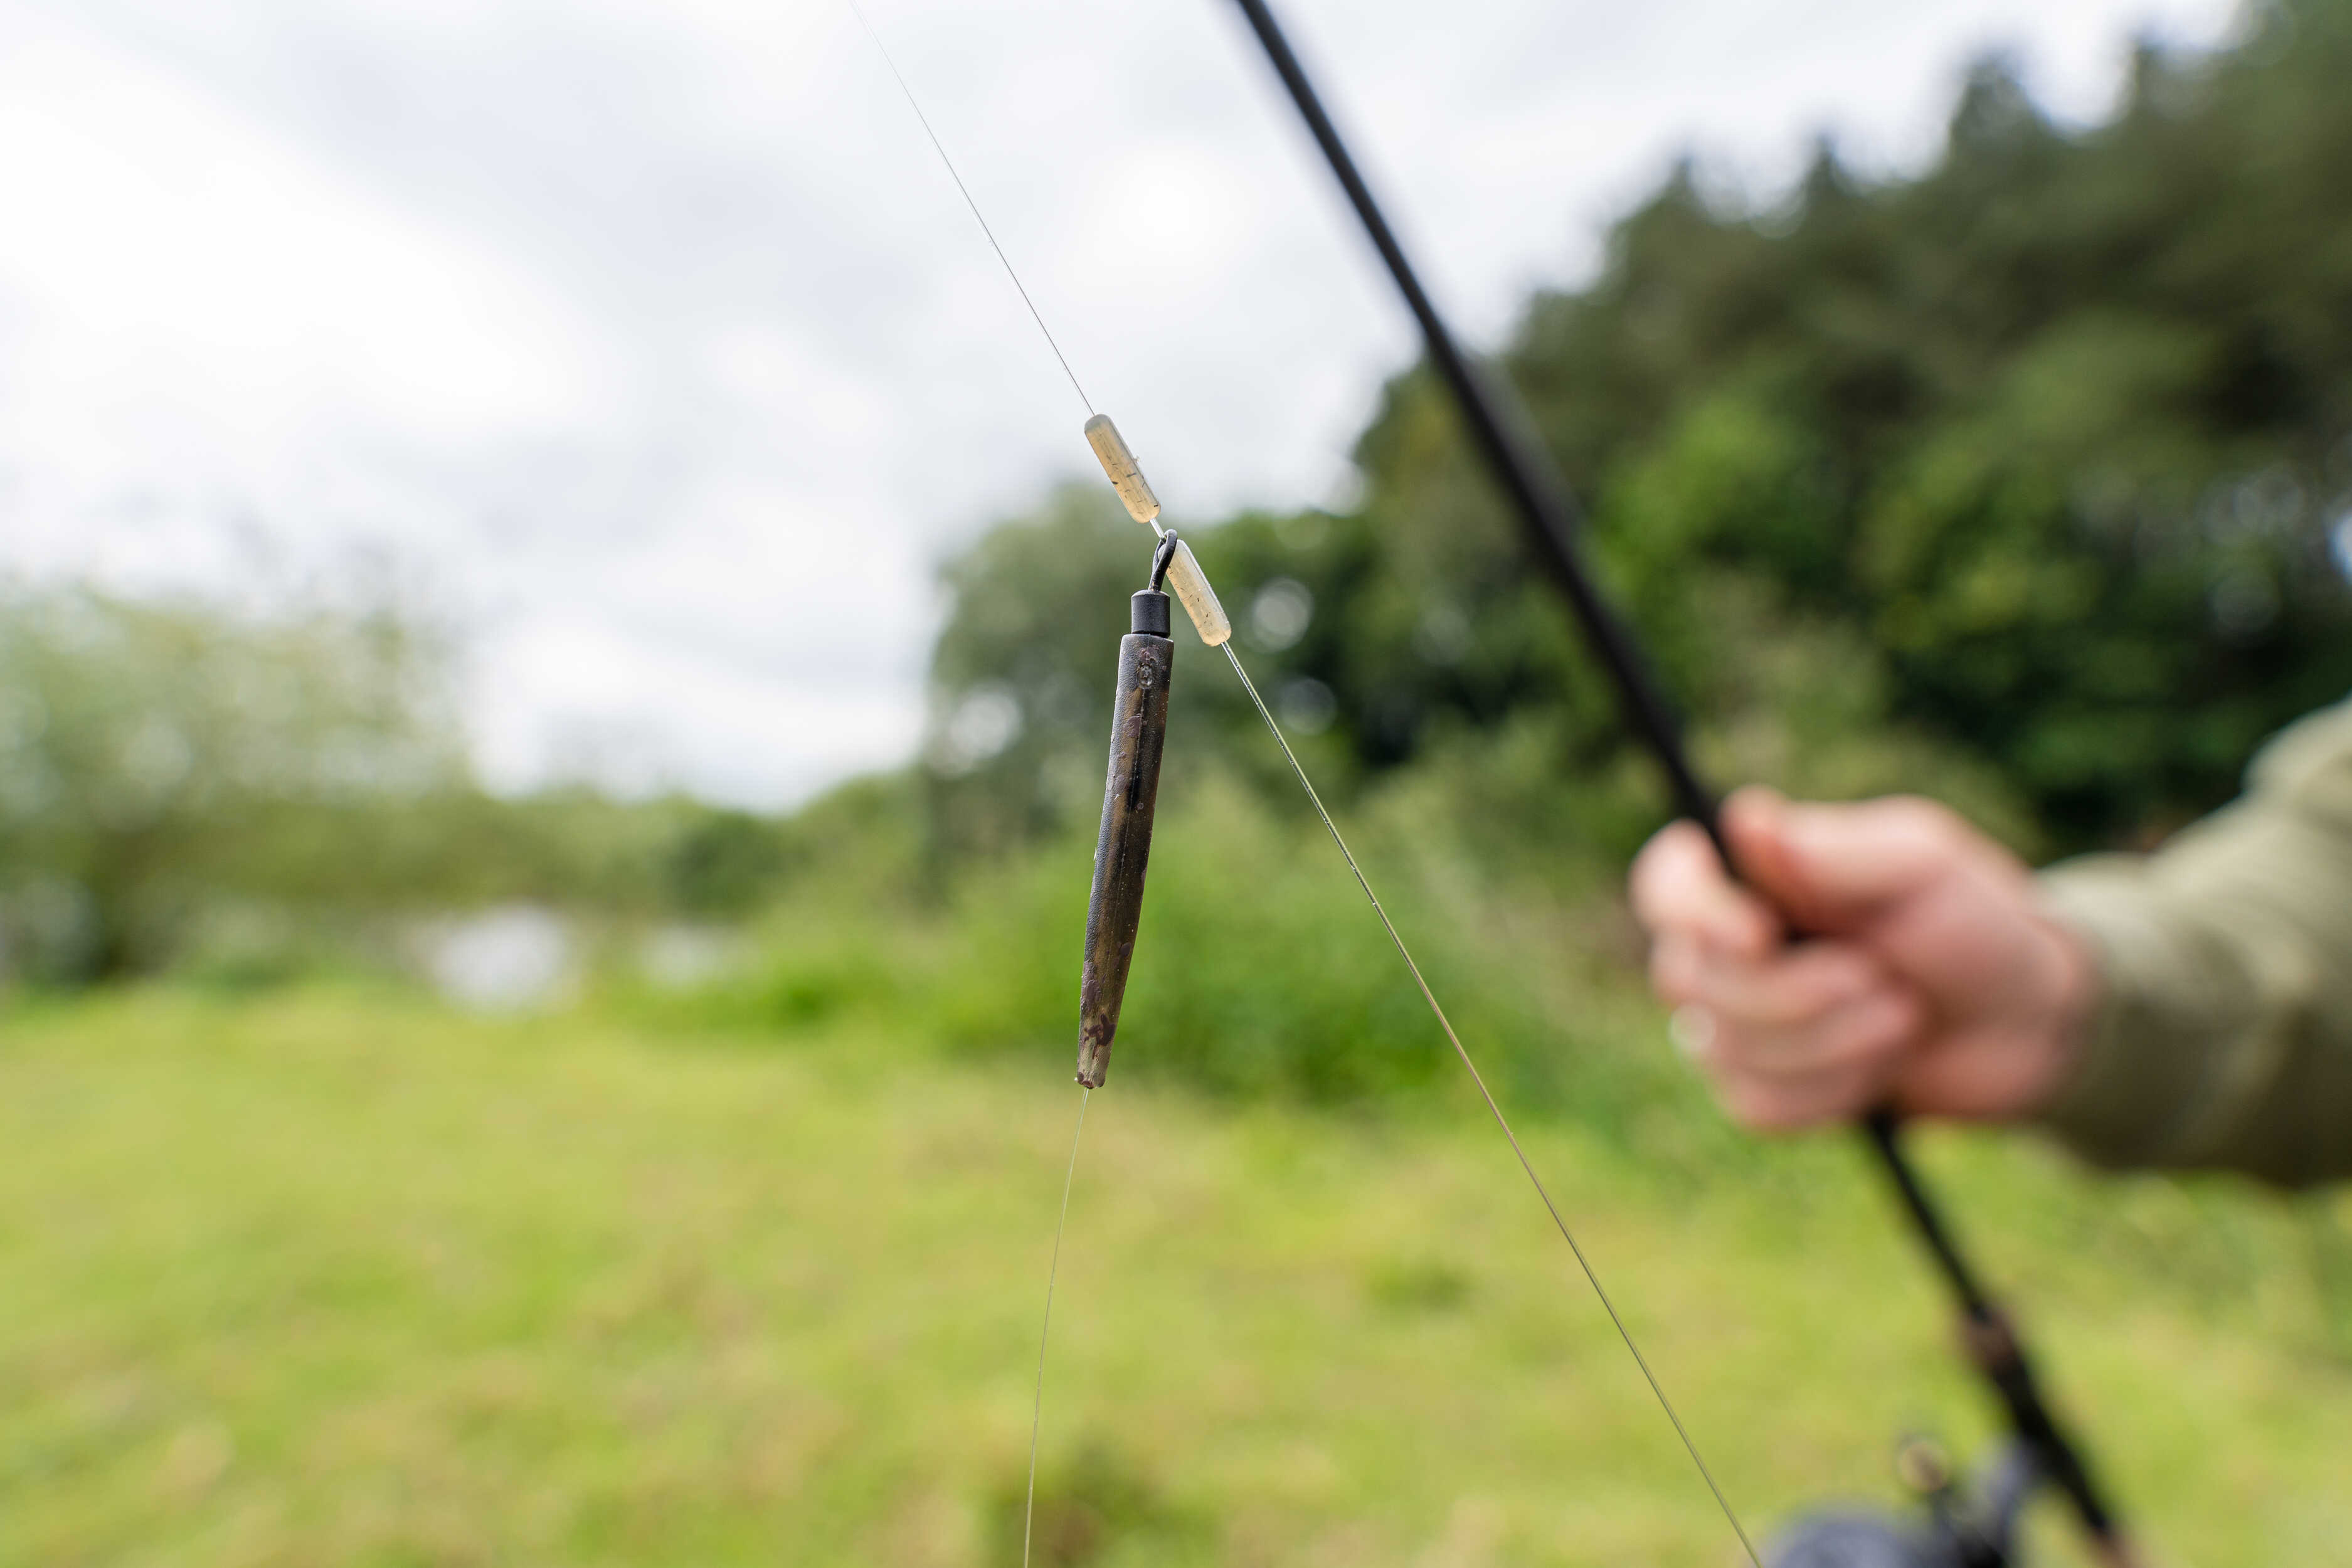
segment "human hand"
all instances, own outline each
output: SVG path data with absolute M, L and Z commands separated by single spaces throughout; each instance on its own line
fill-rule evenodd
M 1731 880 L 1704 831 L 1686 820 L 1662 829 L 1637 858 L 1630 883 L 1634 913 L 1654 938 L 1650 973 L 1658 994 L 1677 1008 L 1676 1033 L 1735 1119 L 1756 1129 L 1791 1130 L 1850 1117 L 1885 1102 L 1906 1113 L 1995 1120 L 2021 1117 L 2046 1102 L 2063 1079 L 2095 998 L 2095 969 L 2078 938 L 2041 913 L 2025 865 L 1948 809 L 1920 798 L 1895 797 L 1849 805 L 1796 805 L 1766 789 L 1745 789 L 1726 803 L 1723 827 L 1748 886 Z

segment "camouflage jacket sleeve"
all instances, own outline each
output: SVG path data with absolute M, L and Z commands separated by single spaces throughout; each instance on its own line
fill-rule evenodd
M 2087 939 L 2103 973 L 2103 998 L 2075 1071 L 2041 1120 L 2075 1150 L 2100 1164 L 2231 1169 L 2294 1186 L 2352 1175 L 2352 702 L 2309 717 L 2274 740 L 2256 760 L 2245 795 L 2148 857 L 2097 856 L 2044 872 L 2040 884 L 2053 914 Z

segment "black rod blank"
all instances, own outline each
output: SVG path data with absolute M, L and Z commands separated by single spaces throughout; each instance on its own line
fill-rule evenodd
M 1504 377 L 1486 374 L 1463 353 L 1428 295 L 1265 0 L 1235 0 L 1422 330 L 1430 361 L 1448 387 L 1493 479 L 1508 500 L 1533 555 L 1569 605 L 1591 649 L 1615 687 L 1622 715 L 1663 770 L 1678 812 L 1705 828 L 1728 868 L 1737 868 L 1722 833 L 1718 799 L 1692 767 L 1676 717 L 1651 676 L 1632 635 L 1605 603 L 1576 549 L 1582 519 L 1573 492 L 1535 430 L 1533 420 Z M 2118 1527 L 2077 1446 L 2043 1402 L 2012 1329 L 1984 1289 L 1900 1142 L 1896 1115 L 1885 1109 L 1865 1117 L 1862 1129 L 1909 1220 L 1959 1304 L 1970 1355 L 1999 1395 L 2017 1436 L 2028 1445 L 2050 1479 L 2070 1498 L 2086 1531 L 2111 1563 L 2129 1561 Z

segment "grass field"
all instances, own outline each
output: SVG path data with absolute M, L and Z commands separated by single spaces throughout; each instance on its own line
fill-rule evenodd
M 9 1564 L 684 1563 L 1002 1564 L 1014 1562 L 1040 1294 L 1076 1099 L 1058 1041 L 1027 1071 L 944 1066 L 855 1032 L 790 1043 L 666 1032 L 597 1015 L 484 1024 L 398 997 L 326 991 L 237 1003 L 164 992 L 0 1016 L 0 1561 Z M 1727 1531 L 1492 1129 L 1459 1099 L 1383 1119 L 1217 1106 L 1114 1083 L 1088 1113 L 1048 1370 L 1040 1562 L 1071 1564 L 1723 1564 Z M 2167 1563 L 2352 1563 L 2352 1315 L 2345 1205 L 2290 1205 L 2227 1184 L 2094 1183 L 2027 1143 L 1938 1138 L 1926 1147 Z M 1924 1426 L 1973 1448 L 1982 1413 L 1947 1354 L 1938 1302 L 1842 1142 L 1733 1148 L 1702 1172 L 1554 1124 L 1528 1142 L 1732 1496 L 1759 1526 L 1826 1493 L 1883 1497 L 1892 1435 Z

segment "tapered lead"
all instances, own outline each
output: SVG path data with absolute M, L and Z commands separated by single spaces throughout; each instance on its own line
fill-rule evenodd
M 1121 642 L 1105 797 L 1093 871 L 1081 984 L 1081 1022 L 1076 1079 L 1090 1088 L 1102 1086 L 1115 1037 L 1139 922 L 1164 743 L 1173 651 L 1168 595 L 1161 590 L 1171 561 L 1182 545 L 1173 531 L 1168 531 L 1155 552 L 1149 585 L 1131 598 L 1131 631 Z

